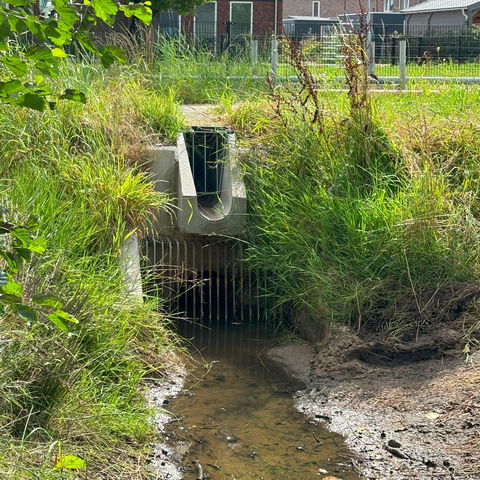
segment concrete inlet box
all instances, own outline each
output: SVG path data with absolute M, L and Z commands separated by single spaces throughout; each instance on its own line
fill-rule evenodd
M 244 232 L 247 209 L 245 188 L 236 159 L 235 134 L 227 128 L 209 127 L 193 127 L 177 136 L 177 146 L 153 146 L 150 151 L 150 167 L 157 191 L 171 195 L 173 202 L 173 212 L 161 212 L 154 224 L 159 235 L 172 235 L 176 233 L 207 235 L 240 235 Z

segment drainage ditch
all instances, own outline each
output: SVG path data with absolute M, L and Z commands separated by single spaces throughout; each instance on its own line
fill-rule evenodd
M 328 474 L 347 480 L 358 480 L 350 453 L 340 436 L 331 433 L 294 410 L 292 394 L 304 386 L 268 362 L 264 354 L 275 342 L 276 327 L 282 322 L 283 311 L 270 308 L 269 293 L 276 287 L 268 274 L 248 268 L 244 258 L 244 241 L 231 239 L 243 232 L 246 213 L 245 189 L 234 164 L 232 152 L 234 136 L 230 130 L 194 127 L 178 137 L 177 147 L 160 148 L 152 152 L 152 171 L 157 179 L 157 190 L 168 193 L 177 198 L 175 213 L 170 219 L 165 216 L 158 220 L 158 235 L 144 238 L 142 255 L 144 259 L 143 276 L 146 281 L 146 292 L 163 300 L 162 310 L 177 320 L 178 333 L 190 341 L 192 355 L 197 361 L 185 390 L 168 407 L 176 420 L 170 424 L 168 434 L 173 450 L 167 451 L 170 464 L 173 460 L 185 478 L 291 480 L 323 478 Z M 164 479 L 171 478 L 171 473 L 165 473 Z

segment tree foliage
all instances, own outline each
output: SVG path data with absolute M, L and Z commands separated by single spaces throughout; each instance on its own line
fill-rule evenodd
M 190 13 L 194 10 L 195 7 L 205 3 L 210 0 L 152 0 L 152 9 L 155 11 L 165 11 L 171 9 L 181 14 Z
M 45 317 L 63 332 L 69 332 L 69 324 L 79 323 L 76 318 L 63 310 L 63 304 L 57 297 L 47 294 L 30 295 L 26 293 L 24 287 L 15 277 L 20 271 L 23 264 L 32 260 L 32 255 L 37 254 L 41 255 L 45 252 L 46 242 L 43 237 L 35 236 L 32 232 L 32 224 L 20 225 L 4 219 L 0 223 L 0 317 L 9 312 L 13 312 L 31 325 L 41 317 Z M 3 214 L 7 213 L 6 209 L 2 209 Z
M 47 79 L 60 76 L 59 64 L 68 54 L 66 48 L 75 41 L 84 49 L 98 56 L 106 68 L 116 61 L 121 63 L 125 62 L 125 56 L 121 49 L 113 45 L 99 46 L 94 42 L 93 29 L 100 20 L 112 26 L 117 15 L 122 14 L 128 17 L 135 17 L 146 24 L 150 24 L 152 16 L 151 4 L 148 0 L 143 3 L 120 3 L 113 0 L 83 0 L 83 3 L 72 3 L 67 0 L 53 0 L 54 14 L 44 17 L 38 10 L 38 2 L 34 0 L 13 0 L 9 3 L 0 3 L 0 62 L 3 67 L 0 72 L 0 102 L 7 104 L 14 104 L 42 111 L 47 107 L 54 108 L 56 101 L 62 99 L 83 102 L 87 100 L 81 91 L 70 89 L 60 94 L 54 92 Z

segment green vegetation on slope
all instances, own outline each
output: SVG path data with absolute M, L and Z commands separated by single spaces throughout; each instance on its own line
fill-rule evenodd
M 76 473 L 52 468 L 57 455 L 74 454 L 87 460 L 87 471 L 79 471 L 79 478 L 143 479 L 148 477 L 147 458 L 155 435 L 141 387 L 143 378 L 160 374 L 174 342 L 166 327 L 166 319 L 156 313 L 154 304 L 131 305 L 123 287 L 119 261 L 120 247 L 125 237 L 133 231 L 146 231 L 151 214 L 165 206 L 168 199 L 157 195 L 142 170 L 143 146 L 153 141 L 168 141 L 176 135 L 182 120 L 171 97 L 157 94 L 147 79 L 133 67 L 120 68 L 106 73 L 95 66 L 72 64 L 65 67 L 63 80 L 87 93 L 88 105 L 64 102 L 55 111 L 39 112 L 12 107 L 0 110 L 1 140 L 1 204 L 9 207 L 11 214 L 21 222 L 33 219 L 40 233 L 47 241 L 47 251 L 20 273 L 27 297 L 39 292 L 54 294 L 62 299 L 66 309 L 80 320 L 67 335 L 48 322 L 40 321 L 29 327 L 25 321 L 10 313 L 3 317 L 0 326 L 1 349 L 0 368 L 0 477 L 16 479 L 78 478 Z
M 473 301 L 479 290 L 479 189 L 479 117 L 472 110 L 478 110 L 480 91 L 477 87 L 441 86 L 441 93 L 376 95 L 360 109 L 350 108 L 347 94 L 318 93 L 319 117 L 316 122 L 306 112 L 314 103 L 293 86 L 287 93 L 279 86 L 271 98 L 260 97 L 235 107 L 228 104 L 226 110 L 237 131 L 245 134 L 246 152 L 242 157 L 251 210 L 249 260 L 253 266 L 269 272 L 275 286 L 269 293 L 276 304 L 287 312 L 302 312 L 298 319 L 311 324 L 309 330 L 321 330 L 322 325 L 344 322 L 355 328 L 411 337 L 442 322 L 453 320 L 467 309 L 475 308 Z M 472 108 L 465 114 L 465 103 Z

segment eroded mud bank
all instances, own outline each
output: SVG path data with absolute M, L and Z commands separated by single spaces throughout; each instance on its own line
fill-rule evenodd
M 317 344 L 307 389 L 296 394 L 296 405 L 300 411 L 322 423 L 331 430 L 344 436 L 347 444 L 360 458 L 355 463 L 366 479 L 404 480 L 408 479 L 429 480 L 476 480 L 480 479 L 480 372 L 475 366 L 480 360 L 478 353 L 469 358 L 461 355 L 442 354 L 437 348 L 431 349 L 432 358 L 415 361 L 417 357 L 414 352 L 425 351 L 425 344 L 440 346 L 441 342 L 421 339 L 415 344 L 391 346 L 391 352 L 401 353 L 373 359 L 379 353 L 375 342 L 363 343 L 354 336 L 342 331 L 342 335 L 322 344 Z

